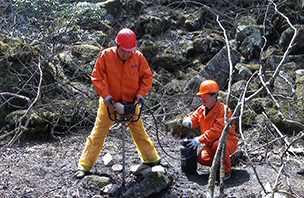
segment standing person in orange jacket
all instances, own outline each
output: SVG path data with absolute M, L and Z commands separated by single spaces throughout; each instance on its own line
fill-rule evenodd
M 224 121 L 225 105 L 217 100 L 217 94 L 219 91 L 218 86 L 216 82 L 212 80 L 205 80 L 200 84 L 199 92 L 195 95 L 199 95 L 201 97 L 202 105 L 191 115 L 183 119 L 183 125 L 189 128 L 194 128 L 200 126 L 201 135 L 194 138 L 189 144 L 190 148 L 195 148 L 201 143 L 205 145 L 200 151 L 197 157 L 197 161 L 202 165 L 211 166 L 216 151 L 219 143 L 219 139 L 221 135 L 222 131 L 224 127 Z M 235 152 L 237 147 L 238 140 L 235 131 L 235 127 L 233 124 L 228 134 L 226 145 L 225 158 L 224 167 L 225 165 L 225 175 L 224 179 L 226 180 L 231 177 L 231 162 L 229 156 Z M 228 112 L 228 118 L 231 118 L 232 113 L 229 107 Z
M 97 159 L 104 142 L 110 126 L 115 122 L 109 119 L 107 108 L 113 109 L 111 102 L 112 99 L 116 104 L 118 101 L 127 102 L 133 102 L 135 98 L 138 101 L 143 100 L 143 98 L 150 89 L 152 85 L 152 74 L 149 66 L 145 58 L 141 52 L 136 49 L 136 35 L 131 29 L 123 28 L 118 33 L 115 39 L 116 46 L 105 49 L 99 54 L 91 75 L 91 80 L 96 90 L 100 97 L 99 103 L 99 107 L 95 124 L 86 142 L 85 147 L 79 160 L 78 169 L 75 175 L 78 178 L 83 178 L 89 171 L 92 167 Z M 129 129 L 138 151 L 140 157 L 143 163 L 152 164 L 157 164 L 160 160 L 157 151 L 156 151 L 152 142 L 144 129 L 141 118 L 136 122 L 134 122 L 129 125 Z

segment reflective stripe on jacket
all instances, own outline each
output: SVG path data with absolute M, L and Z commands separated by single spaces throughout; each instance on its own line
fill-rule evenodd
M 198 126 L 200 126 L 201 134 L 199 137 L 199 139 L 201 143 L 205 143 L 206 145 L 211 146 L 213 142 L 214 142 L 220 138 L 222 131 L 224 127 L 224 120 L 225 104 L 221 103 L 222 102 L 217 101 L 213 108 L 211 109 L 209 113 L 205 116 L 206 111 L 204 106 L 200 106 L 190 117 L 192 122 L 192 128 L 194 128 Z M 227 141 L 232 141 L 236 145 L 238 141 L 235 131 L 235 127 L 236 126 L 232 125 L 227 138 Z M 232 113 L 229 107 L 228 112 L 228 118 L 230 118 L 232 114 Z
M 99 55 L 96 62 L 91 75 L 91 80 L 97 92 L 100 96 L 104 98 L 110 95 L 113 97 L 115 103 L 120 100 L 126 102 L 131 102 L 135 99 L 138 94 L 145 96 L 150 89 L 152 85 L 152 74 L 149 66 L 145 58 L 141 52 L 137 50 L 133 51 L 131 56 L 124 63 L 120 58 L 117 53 L 117 47 L 112 47 L 103 50 Z

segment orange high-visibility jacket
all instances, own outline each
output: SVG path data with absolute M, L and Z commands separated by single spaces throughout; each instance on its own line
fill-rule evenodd
M 107 96 L 111 95 L 115 103 L 119 101 L 127 102 L 131 102 L 135 99 L 138 94 L 145 96 L 150 89 L 152 85 L 152 74 L 149 66 L 145 58 L 141 52 L 137 50 L 133 51 L 131 56 L 124 63 L 120 58 L 117 53 L 117 47 L 112 47 L 103 50 L 99 55 L 96 62 L 91 75 L 91 80 L 97 92 L 100 96 L 104 98 Z
M 208 146 L 212 146 L 213 142 L 214 142 L 220 138 L 222 131 L 224 127 L 224 120 L 225 104 L 221 103 L 222 102 L 217 101 L 213 108 L 210 111 L 207 115 L 205 115 L 206 111 L 206 110 L 204 106 L 200 106 L 190 117 L 192 122 L 192 128 L 194 128 L 198 126 L 200 126 L 201 134 L 199 137 L 199 141 L 202 143 L 206 144 Z M 235 127 L 233 124 L 228 134 L 227 140 L 231 141 L 236 144 L 237 144 L 238 140 L 235 131 Z M 228 118 L 230 118 L 232 114 L 232 113 L 229 107 L 228 110 Z

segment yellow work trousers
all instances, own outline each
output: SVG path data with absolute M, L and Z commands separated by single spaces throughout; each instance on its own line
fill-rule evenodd
M 99 101 L 99 107 L 95 123 L 90 135 L 88 137 L 86 142 L 85 147 L 79 160 L 78 166 L 78 170 L 87 171 L 91 169 L 98 157 L 110 127 L 114 122 L 109 117 L 107 108 L 104 104 L 102 98 Z M 142 119 L 141 121 L 141 117 L 137 122 L 133 122 L 129 125 L 129 129 L 132 137 L 136 145 L 138 153 L 143 163 L 155 163 L 159 161 L 159 157 L 157 151 L 156 151 L 152 142 L 144 129 Z M 136 115 L 139 111 L 138 105 L 136 109 Z

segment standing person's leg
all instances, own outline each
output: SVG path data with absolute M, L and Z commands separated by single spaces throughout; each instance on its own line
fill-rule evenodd
M 160 159 L 156 150 L 155 149 L 153 144 L 146 132 L 143 126 L 143 122 L 142 122 L 141 118 L 136 122 L 134 122 L 129 125 L 130 132 L 135 143 L 140 157 L 143 163 L 155 163 L 159 161 Z M 138 107 L 137 109 L 136 107 L 136 113 L 140 112 L 139 111 Z
M 99 107 L 94 127 L 93 128 L 90 135 L 88 137 L 86 142 L 85 147 L 79 160 L 78 166 L 78 170 L 82 171 L 87 172 L 91 169 L 97 159 L 101 149 L 103 145 L 108 132 L 109 128 L 114 122 L 109 119 L 107 108 L 103 103 L 103 99 L 99 99 Z

